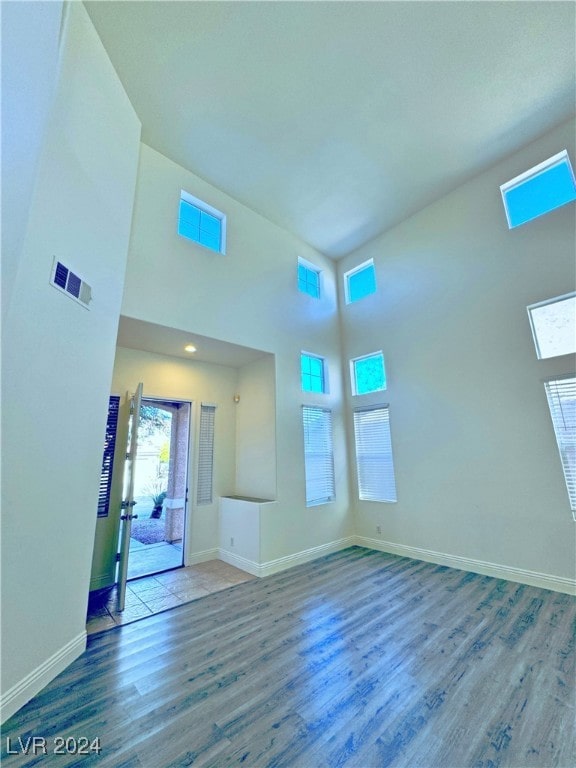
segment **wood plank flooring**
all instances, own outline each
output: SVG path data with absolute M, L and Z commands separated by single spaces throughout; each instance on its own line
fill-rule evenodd
M 576 764 L 575 713 L 575 644 L 576 600 L 571 596 L 355 547 L 266 578 L 250 581 L 136 623 L 89 637 L 87 652 L 3 726 L 1 755 L 4 766 L 102 766 L 116 768 L 172 768 L 190 766 L 265 768 L 311 768 L 348 766 L 358 768 L 572 768 Z M 100 739 L 102 753 L 83 755 L 52 755 L 55 736 Z M 23 755 L 18 743 L 34 736 L 46 738 L 48 755 Z

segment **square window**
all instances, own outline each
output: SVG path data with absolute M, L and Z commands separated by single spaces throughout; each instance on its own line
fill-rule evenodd
M 545 359 L 557 356 L 576 353 L 576 292 L 527 306 L 528 312 L 538 359 Z
M 344 274 L 346 303 L 352 303 L 376 292 L 376 284 L 374 264 L 372 259 L 349 271 Z
M 302 259 L 298 259 L 298 288 L 300 292 L 306 293 L 315 298 L 320 298 L 320 271 Z
M 179 209 L 178 228 L 178 234 L 210 249 L 223 254 L 225 253 L 226 234 L 226 215 L 182 190 Z
M 576 199 L 576 183 L 567 150 L 563 151 L 511 180 L 500 187 L 509 227 L 514 228 Z
M 386 378 L 383 353 L 380 352 L 358 358 L 351 361 L 351 371 L 352 389 L 353 395 L 360 395 L 372 392 L 381 391 L 386 389 Z
M 303 391 L 322 393 L 326 392 L 325 362 L 323 358 L 302 353 L 301 356 L 301 385 Z

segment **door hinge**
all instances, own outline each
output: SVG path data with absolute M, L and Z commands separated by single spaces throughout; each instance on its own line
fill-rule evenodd
M 116 553 L 116 557 L 115 558 L 116 562 L 120 562 L 121 558 L 121 553 L 117 552 L 119 553 Z

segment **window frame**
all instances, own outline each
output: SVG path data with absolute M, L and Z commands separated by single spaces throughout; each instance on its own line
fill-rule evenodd
M 549 354 L 543 355 L 539 338 L 539 332 L 534 315 L 535 311 L 544 307 L 559 303 L 576 299 L 576 291 L 529 305 L 527 307 L 530 325 L 535 347 L 536 353 L 538 359 L 552 359 L 552 358 L 576 353 L 576 348 L 568 351 L 557 354 Z
M 177 226 L 178 235 L 212 252 L 226 255 L 226 243 L 227 225 L 226 227 L 227 218 L 226 214 L 203 201 L 184 190 L 181 190 L 179 203 L 178 222 L 178 228 Z M 180 211 L 180 205 L 183 201 L 184 202 L 203 212 L 219 220 L 220 224 L 220 247 L 216 249 L 180 232 L 180 224 L 181 220 Z
M 371 353 L 354 358 L 350 360 L 350 371 L 352 395 L 355 397 L 384 391 L 387 389 L 387 381 L 384 355 L 382 350 L 377 351 L 379 352 Z M 376 389 L 365 391 L 367 392 L 358 392 L 356 369 L 356 363 L 368 359 L 375 359 L 380 358 L 382 362 L 383 386 Z
M 359 500 L 380 503 L 398 503 L 390 422 L 390 407 L 388 403 L 380 403 L 374 405 L 360 406 L 353 409 L 354 443 L 357 487 Z M 374 453 L 374 457 L 382 457 L 384 466 L 378 466 L 376 471 L 362 464 L 362 457 L 367 455 L 367 449 L 361 450 L 359 430 L 361 414 L 370 413 L 375 413 L 382 410 L 383 414 L 380 423 L 376 422 L 376 426 L 381 426 L 384 432 L 376 438 L 372 437 L 376 449 L 380 442 L 383 446 L 384 450 Z M 382 495 L 388 495 L 394 498 L 378 498 L 377 494 L 382 489 Z M 370 442 L 366 437 L 365 446 Z
M 321 395 L 328 394 L 329 389 L 328 386 L 328 369 L 325 358 L 319 355 L 304 351 L 300 351 L 300 373 L 301 391 L 310 394 L 314 394 Z M 322 371 L 321 379 L 322 387 L 320 391 L 313 389 L 308 389 L 303 386 L 303 379 L 304 375 L 311 376 L 313 374 L 304 372 L 302 363 L 304 357 L 305 357 L 311 360 L 316 360 L 320 362 Z
M 375 294 L 377 290 L 376 272 L 373 258 L 370 258 L 353 268 L 343 273 L 345 297 L 345 301 L 347 305 L 360 301 L 368 296 Z M 372 269 L 374 280 L 374 290 L 357 298 L 351 298 L 350 293 L 350 278 L 359 273 L 368 269 L 368 267 Z
M 510 229 L 516 228 L 547 214 L 575 200 L 576 198 L 576 180 L 568 152 L 565 148 L 560 152 L 522 173 L 500 186 L 500 190 L 509 230 Z M 525 185 L 553 168 L 563 164 L 566 165 L 572 180 L 574 191 L 574 197 L 544 209 L 524 220 L 513 224 L 508 204 L 507 195 L 513 190 Z
M 299 292 L 309 296 L 315 299 L 320 299 L 322 295 L 322 281 L 321 279 L 322 271 L 310 262 L 301 257 L 298 257 L 297 285 Z M 299 273 L 300 267 L 304 268 L 307 273 L 311 273 L 315 275 L 317 280 L 317 294 L 304 289 L 301 285 L 300 275 Z M 308 280 L 305 280 L 304 285 L 310 284 Z
M 335 502 L 336 496 L 334 457 L 333 424 L 331 409 L 315 405 L 301 405 L 304 455 L 305 485 L 305 494 L 306 508 Z M 327 437 L 325 449 L 313 451 L 310 447 L 317 447 L 322 441 L 315 443 L 309 442 L 310 430 L 311 412 L 324 415 L 326 419 L 322 426 L 324 430 L 324 437 Z M 327 492 L 322 495 L 312 495 L 311 489 L 318 486 Z M 311 459 L 312 455 L 320 458 L 313 465 Z M 313 473 L 318 467 L 322 468 L 318 474 Z

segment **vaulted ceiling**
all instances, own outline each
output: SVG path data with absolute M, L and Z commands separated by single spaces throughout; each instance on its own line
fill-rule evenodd
M 571 2 L 347 2 L 187 2 L 109 0 L 84 3 L 143 126 L 142 141 L 335 259 L 348 253 L 575 113 L 575 4 Z

